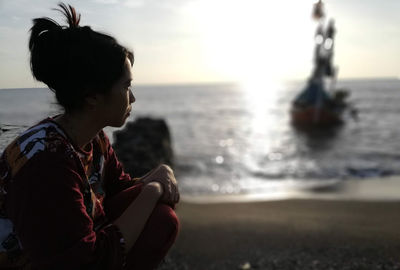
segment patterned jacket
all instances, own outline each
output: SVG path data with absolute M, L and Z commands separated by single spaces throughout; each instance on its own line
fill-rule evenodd
M 114 152 L 103 130 L 91 141 L 89 151 L 84 151 L 74 146 L 67 134 L 52 118 L 48 118 L 27 130 L 14 140 L 4 151 L 0 159 L 0 267 L 13 266 L 19 269 L 54 269 L 56 264 L 58 269 L 81 269 L 82 265 L 87 265 L 87 269 L 121 269 L 124 262 L 124 252 L 119 229 L 108 221 L 103 208 L 106 199 L 133 185 L 134 181 L 125 173 Z

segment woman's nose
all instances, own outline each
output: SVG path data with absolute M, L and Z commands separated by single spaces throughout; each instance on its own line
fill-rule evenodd
M 131 104 L 135 102 L 136 100 L 135 96 L 133 94 L 131 89 L 129 92 L 129 103 Z

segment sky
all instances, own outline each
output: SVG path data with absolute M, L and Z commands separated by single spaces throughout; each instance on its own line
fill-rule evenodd
M 311 18 L 313 0 L 132 0 L 72 0 L 64 2 L 73 5 L 82 16 L 80 25 L 89 25 L 95 30 L 111 34 L 123 45 L 135 50 L 134 83 L 141 84 L 209 83 L 272 80 L 299 80 L 307 78 L 310 74 L 312 67 L 314 33 L 317 25 Z M 361 78 L 400 77 L 400 0 L 325 0 L 326 17 L 335 19 L 336 31 L 334 63 L 338 68 L 338 79 Z M 61 15 L 53 10 L 59 1 L 47 0 L 0 0 L 0 88 L 43 87 L 41 83 L 35 82 L 30 72 L 29 65 L 28 37 L 33 18 L 46 16 L 54 19 L 60 23 L 65 24 Z

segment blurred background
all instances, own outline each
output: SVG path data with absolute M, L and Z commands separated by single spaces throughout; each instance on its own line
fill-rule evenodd
M 399 1 L 355 0 L 350 1 L 340 0 L 325 1 L 326 19 L 335 18 L 336 31 L 333 64 L 338 68 L 334 87 L 349 89 L 349 104 L 358 110 L 358 118 L 343 113 L 343 124 L 334 128 L 320 128 L 306 132 L 292 126 L 290 111 L 293 100 L 305 86 L 313 69 L 315 22 L 311 17 L 314 1 L 302 0 L 274 1 L 248 0 L 244 1 L 212 0 L 126 0 L 100 0 L 74 1 L 67 1 L 82 14 L 81 25 L 89 25 L 95 30 L 109 33 L 135 52 L 134 79 L 133 91 L 137 99 L 130 120 L 143 116 L 164 118 L 170 127 L 175 153 L 175 168 L 179 178 L 182 193 L 186 196 L 247 194 L 268 197 L 290 196 L 288 190 L 308 188 L 316 190 L 346 182 L 360 182 L 370 178 L 378 179 L 383 186 L 387 177 L 400 175 L 399 117 L 400 87 L 400 32 Z M 59 21 L 62 16 L 53 10 L 59 1 L 39 0 L 34 2 L 26 0 L 0 0 L 0 95 L 0 124 L 6 132 L 0 132 L 0 151 L 19 133 L 42 118 L 59 112 L 52 93 L 44 85 L 34 81 L 29 70 L 28 37 L 32 18 L 47 16 Z M 111 136 L 115 129 L 107 128 L 106 132 Z

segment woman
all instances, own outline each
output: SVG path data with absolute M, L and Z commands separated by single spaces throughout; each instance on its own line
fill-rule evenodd
M 31 55 L 31 69 L 34 77 L 48 85 L 55 93 L 57 100 L 66 112 L 55 117 L 46 119 L 24 132 L 6 148 L 0 160 L 0 211 L 3 227 L 7 227 L 10 231 L 3 229 L 2 256 L 3 263 L 27 269 L 154 269 L 164 257 L 176 238 L 179 224 L 173 208 L 180 198 L 174 174 L 168 166 L 161 165 L 140 179 L 131 179 L 124 171 L 102 129 L 107 126 L 121 127 L 131 112 L 131 105 L 135 100 L 131 90 L 133 53 L 117 43 L 113 37 L 93 31 L 89 26 L 79 27 L 80 17 L 73 7 L 60 4 L 61 10 L 70 25 L 64 28 L 49 18 L 34 19 L 29 44 Z

